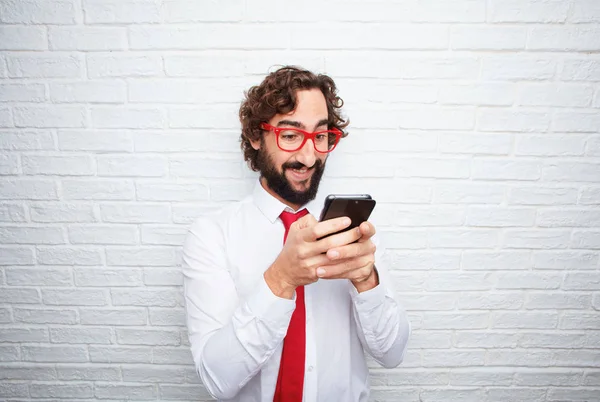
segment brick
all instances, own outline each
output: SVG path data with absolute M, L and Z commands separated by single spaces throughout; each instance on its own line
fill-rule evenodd
M 242 178 L 243 172 L 243 161 L 237 155 L 233 158 L 209 158 L 189 157 L 178 157 L 169 159 L 169 170 L 170 174 L 179 177 L 198 177 L 199 172 L 202 172 L 202 177 L 217 178 Z
M 43 179 L 21 179 L 17 180 L 0 180 L 0 199 L 15 200 L 21 199 L 36 200 L 54 200 L 58 199 L 55 181 Z
M 485 351 L 461 351 L 433 350 L 425 350 L 423 353 L 423 367 L 453 367 L 476 366 L 480 366 L 484 364 L 485 358 Z M 457 395 L 456 395 L 457 400 L 464 400 Z M 449 400 L 455 400 L 451 396 Z
M 30 396 L 29 391 L 28 384 L 22 383 L 0 383 L 0 397 L 7 397 L 5 398 L 14 397 L 22 397 L 27 398 Z
M 596 227 L 600 221 L 600 211 L 593 209 L 570 209 L 563 208 L 559 209 L 541 209 L 537 211 L 536 225 L 539 227 Z
M 195 55 L 174 55 L 166 54 L 164 58 L 166 76 L 175 77 L 240 77 L 244 75 L 245 69 L 245 64 L 239 57 L 224 55 L 217 60 L 213 56 Z M 176 4 L 173 1 L 169 4 Z M 182 4 L 178 1 L 177 4 Z
M 437 207 L 433 208 L 411 207 L 399 207 L 393 204 L 393 214 L 389 215 L 393 225 L 398 226 L 418 227 L 429 226 L 460 226 L 464 221 L 465 212 L 463 208 L 457 207 Z
M 56 363 L 81 362 L 85 362 L 89 361 L 88 357 L 87 346 L 22 346 L 23 361 Z
M 283 49 L 288 47 L 288 38 L 284 35 L 280 35 L 280 26 L 273 24 L 249 25 L 245 24 L 201 24 L 194 26 L 182 26 L 177 28 L 168 26 L 133 26 L 129 28 L 129 45 L 131 50 L 188 50 L 211 49 Z
M 494 312 L 492 315 L 492 328 L 507 329 L 552 329 L 557 328 L 558 320 L 558 313 L 554 312 Z
M 176 130 L 169 130 L 169 133 L 161 132 L 147 132 L 149 131 L 135 132 L 133 136 L 136 153 L 147 152 L 188 152 L 213 150 L 214 149 L 209 142 L 209 137 L 207 133 L 201 131 L 192 133 L 186 132 L 180 132 Z
M 553 269 L 564 270 L 575 269 L 579 270 L 584 269 L 596 269 L 600 259 L 600 254 L 587 252 L 573 251 L 537 251 L 533 253 L 533 268 L 538 269 Z
M 15 125 L 13 119 L 13 115 L 8 107 L 4 107 L 6 108 L 0 108 L 0 128 L 5 127 L 12 127 Z
M 170 223 L 170 209 L 168 205 L 160 204 L 128 204 L 116 203 L 114 204 L 104 204 L 100 205 L 100 213 L 103 222 L 120 223 Z
M 102 287 L 139 286 L 143 284 L 141 270 L 129 269 L 83 268 L 74 270 L 75 282 L 76 286 Z
M 231 116 L 237 115 L 236 104 L 221 104 L 208 107 L 171 107 L 168 113 L 169 128 L 182 129 L 197 129 L 201 128 L 218 129 L 234 129 L 239 126 L 239 122 Z
M 181 299 L 181 295 L 179 291 L 169 289 L 163 290 L 156 290 L 144 289 L 136 290 L 128 289 L 124 290 L 116 289 L 111 289 L 111 298 L 113 306 L 134 306 L 157 307 L 175 307 Z
M 107 248 L 106 253 L 107 261 L 107 265 L 112 266 L 173 266 L 179 264 L 179 253 L 177 249 L 172 247 L 154 247 L 150 248 L 140 248 L 136 249 L 126 248 Z
M 78 305 L 83 306 L 101 306 L 107 304 L 107 298 L 105 292 L 101 289 L 72 289 L 64 288 L 62 289 L 42 289 L 42 296 L 43 300 L 46 305 L 63 305 L 74 306 Z
M 591 156 L 600 156 L 600 137 L 592 137 L 594 138 L 590 138 L 587 140 L 586 149 L 586 155 Z M 600 101 L 600 94 L 598 98 Z
M 144 284 L 147 286 L 183 286 L 183 275 L 180 269 L 154 268 L 144 269 Z
M 450 372 L 449 385 L 452 386 L 508 386 L 512 385 L 514 373 L 512 369 L 486 368 L 481 368 L 473 369 L 469 368 L 465 369 L 454 370 Z
M 569 17 L 569 21 L 573 23 L 600 23 L 600 4 L 599 4 L 593 0 L 584 0 L 573 3 Z
M 457 331 L 454 345 L 460 348 L 512 348 L 516 347 L 520 334 L 513 332 L 497 332 L 487 329 L 484 331 Z
M 193 400 L 197 400 L 197 398 L 203 398 L 200 400 L 210 400 L 212 397 L 208 392 L 202 385 L 198 384 L 189 385 L 181 384 L 169 385 L 171 384 L 160 384 L 159 387 L 159 391 L 160 397 L 166 400 L 184 400 L 188 399 Z
M 541 332 L 540 331 L 531 333 L 525 332 L 520 333 L 519 347 L 530 348 L 543 348 L 551 350 L 556 349 L 572 348 L 579 349 L 585 347 L 585 335 L 581 333 L 568 333 L 563 331 L 558 333 L 546 332 Z
M 7 150 L 20 150 L 24 151 L 43 150 L 54 150 L 54 142 L 51 131 L 45 130 L 36 130 L 34 131 L 28 130 L 10 131 L 4 130 L 0 130 L 0 149 Z
M 585 107 L 591 105 L 594 93 L 593 87 L 587 85 L 575 84 L 533 83 L 524 83 L 519 86 L 519 92 L 517 104 L 524 106 L 548 106 L 571 107 Z
M 47 381 L 54 380 L 57 378 L 56 369 L 52 366 L 46 366 L 42 367 L 38 364 L 33 365 L 21 363 L 17 365 L 12 364 L 8 365 L 0 365 L 0 380 L 24 380 Z
M 127 47 L 127 32 L 125 27 L 92 27 L 86 26 L 85 28 L 75 27 L 50 27 L 48 32 L 50 49 L 55 50 L 99 51 L 106 50 L 125 50 Z
M 21 52 L 13 54 L 6 55 L 8 77 L 13 78 L 78 78 L 82 77 L 82 60 L 78 55 L 66 53 L 44 53 L 40 54 L 36 53 Z
M 470 130 L 474 127 L 475 121 L 475 114 L 473 109 L 448 107 L 445 108 L 422 106 L 408 110 L 400 109 L 388 110 L 363 108 L 352 111 L 353 123 L 356 127 L 365 128 L 371 127 L 382 128 L 392 128 L 428 130 Z
M 34 253 L 33 249 L 26 247 L 0 247 L 0 265 L 34 265 L 35 260 Z
M 515 111 L 512 109 L 492 109 L 480 108 L 477 115 L 478 129 L 485 132 L 528 132 L 545 131 L 550 125 L 551 116 L 550 113 L 544 112 Z
M 11 311 L 7 308 L 0 308 L 0 323 L 5 324 L 12 323 Z
M 403 304 L 406 309 L 410 311 L 440 311 L 453 310 L 456 305 L 457 295 L 454 295 L 446 293 L 428 293 L 425 295 L 411 295 L 405 300 Z
M 600 231 L 575 231 L 572 236 L 571 245 L 572 248 L 591 249 L 600 249 Z
M 457 306 L 461 310 L 506 310 L 520 309 L 524 305 L 525 295 L 522 293 L 511 292 L 501 293 L 487 293 L 463 292 L 459 297 Z
M 0 175 L 16 175 L 20 173 L 20 169 L 19 156 L 15 154 L 8 154 L 4 155 L 0 155 Z
M 596 386 L 600 385 L 600 372 L 595 371 L 597 372 L 590 372 L 586 373 L 583 380 L 583 384 L 586 385 Z
M 192 355 L 188 347 L 183 347 L 176 348 L 172 347 L 154 347 L 153 352 L 152 363 L 157 364 L 179 364 L 193 365 L 193 360 Z
M 434 104 L 438 98 L 438 92 L 437 88 L 431 85 L 412 85 L 410 81 L 390 82 L 383 84 L 378 80 L 372 79 L 343 79 L 339 81 L 339 85 L 344 85 L 345 90 L 343 95 L 345 103 L 351 105 L 366 101 L 369 102 L 383 102 L 391 104 L 405 103 L 414 104 Z M 355 134 L 368 135 L 372 135 L 374 131 L 369 131 L 368 134 L 364 131 L 357 131 L 353 130 L 353 138 L 356 138 Z M 367 137 L 368 141 L 364 142 L 377 142 L 372 138 Z M 397 144 L 389 141 L 387 145 Z M 385 134 L 386 132 L 380 133 Z
M 110 381 L 117 382 L 121 380 L 121 375 L 118 367 L 95 365 L 90 367 L 77 365 L 57 365 L 58 380 L 77 381 Z
M 456 105 L 464 105 L 501 106 L 509 106 L 513 104 L 515 99 L 516 91 L 514 84 L 506 83 L 480 83 L 468 85 L 464 84 L 458 85 L 444 85 L 439 88 L 439 100 L 441 104 Z M 485 136 L 478 135 L 476 139 L 485 139 Z M 440 138 L 445 138 L 445 134 Z
M 96 171 L 92 157 L 86 156 L 44 156 L 22 155 L 21 159 L 24 174 L 31 175 L 62 175 L 77 176 L 94 175 Z
M 506 54 L 508 55 L 484 57 L 482 61 L 481 76 L 483 80 L 493 80 L 512 81 L 531 80 L 535 81 L 552 79 L 555 76 L 557 68 L 557 62 L 552 59 L 546 59 L 520 55 Z
M 184 327 L 186 324 L 186 318 L 184 309 L 168 308 L 169 309 L 149 308 L 150 317 L 149 315 L 150 325 L 157 326 L 179 326 Z
M 520 272 L 510 272 L 508 273 L 498 273 L 497 276 L 496 289 L 509 289 L 513 290 L 526 289 L 558 289 L 562 281 L 563 275 L 561 274 L 537 273 L 528 272 L 524 273 Z
M 509 208 L 501 207 L 475 206 L 468 208 L 465 223 L 467 226 L 480 227 L 508 227 L 533 226 L 536 218 L 536 210 L 532 208 Z
M 29 107 L 14 107 L 14 114 L 15 126 L 20 127 L 48 128 L 71 127 L 84 127 L 86 124 L 86 113 L 85 108 L 77 106 L 46 106 L 42 107 L 33 106 Z
M 95 363 L 150 363 L 152 355 L 151 354 L 148 347 L 111 347 L 90 345 L 89 350 L 91 361 Z
M 0 102 L 42 102 L 46 100 L 45 87 L 43 84 L 0 84 Z M 12 134 L 16 136 L 18 133 Z
M 542 179 L 546 181 L 577 182 L 590 182 L 594 183 L 598 181 L 598 177 L 600 177 L 600 163 L 573 162 L 565 161 L 559 161 L 555 162 L 546 162 L 542 168 Z
M 502 243 L 503 247 L 511 249 L 515 248 L 534 249 L 546 249 L 567 248 L 569 242 L 570 234 L 568 231 L 558 230 L 532 230 L 522 230 L 512 229 L 506 231 L 503 235 Z
M 492 0 L 489 6 L 489 21 L 494 22 L 543 22 L 547 23 L 554 22 L 565 22 L 569 9 L 569 5 L 560 0 L 546 0 L 542 1 L 530 0 L 525 1 L 517 0 Z
M 503 250 L 498 252 L 492 251 L 481 251 L 465 250 L 462 254 L 460 265 L 462 270 L 482 270 L 486 271 L 514 269 L 517 270 L 526 269 L 531 266 L 530 257 L 530 253 L 523 251 L 509 251 Z
M 2 288 L 2 292 L 0 294 L 0 302 L 8 304 L 39 304 L 41 301 L 40 296 L 37 289 L 29 288 L 13 288 L 10 287 L 6 288 Z
M 563 292 L 553 292 L 551 293 L 545 292 L 543 293 L 530 293 L 525 304 L 525 309 L 554 309 L 558 310 L 563 309 L 590 309 L 592 305 L 592 299 L 591 295 L 567 293 Z
M 391 388 L 383 388 L 375 387 L 369 391 L 371 391 L 372 398 L 375 400 L 397 400 L 401 399 L 407 402 L 420 402 L 421 400 L 420 396 L 421 390 L 420 388 L 406 388 L 404 387 L 399 389 Z M 403 366 L 407 366 L 407 363 L 403 361 Z M 418 364 L 414 363 L 416 367 Z
M 0 204 L 0 222 L 25 222 L 27 221 L 25 209 L 24 205 L 16 204 Z
M 519 205 L 568 205 L 577 203 L 577 188 L 573 187 L 521 186 L 510 188 L 508 195 L 508 204 Z
M 116 330 L 117 343 L 127 345 L 148 345 L 152 346 L 156 345 L 163 346 L 176 346 L 180 344 L 180 339 L 179 332 L 171 330 L 129 329 L 121 329 L 117 328 Z
M 600 320 L 598 320 L 598 313 L 590 313 L 576 312 L 566 311 L 561 318 L 559 324 L 559 329 L 576 330 L 583 330 L 587 329 L 596 330 L 600 329 Z
M 438 0 L 424 0 L 410 3 L 410 9 L 411 21 L 420 22 L 484 22 L 486 13 L 485 5 L 476 0 L 460 0 L 451 5 L 446 2 Z
M 566 400 L 577 401 L 591 401 L 597 398 L 600 388 L 587 389 L 577 388 L 571 389 L 567 388 L 561 389 L 563 388 L 552 388 L 548 390 L 546 397 L 546 401 L 562 401 Z
M 52 343 L 84 344 L 111 344 L 111 328 L 50 328 L 50 339 Z
M 244 10 L 244 3 L 240 0 L 234 0 L 222 5 L 218 7 L 212 7 L 207 4 L 206 5 L 191 1 L 175 1 L 169 0 L 162 3 L 162 8 L 165 21 L 169 23 L 196 22 L 220 22 L 227 21 L 232 22 L 239 21 L 254 7 Z
M 95 384 L 94 389 L 95 391 L 94 396 L 99 399 L 124 399 L 131 400 L 146 399 L 148 400 L 157 398 L 157 393 L 155 385 L 151 384 L 146 385 L 106 384 Z
M 460 266 L 460 253 L 432 251 L 388 251 L 386 255 L 388 256 L 391 265 L 394 269 L 431 270 L 441 270 L 445 269 L 452 270 L 458 270 Z
M 137 366 L 125 366 L 122 368 L 123 382 L 160 382 L 165 378 L 170 378 L 169 383 L 181 383 L 185 381 L 186 376 L 188 376 L 190 371 L 194 373 L 194 368 L 189 366 L 187 367 L 170 367 L 147 365 L 141 365 Z
M 598 127 L 600 127 L 600 115 L 596 112 L 556 112 L 554 116 L 552 124 L 552 131 L 563 132 L 583 132 L 598 133 Z
M 0 333 L 0 342 L 5 343 L 38 342 L 43 343 L 47 343 L 49 340 L 48 330 L 43 328 L 14 328 L 3 326 L 2 330 Z
M 140 108 L 108 106 L 91 107 L 91 125 L 95 128 L 115 128 L 119 129 L 124 128 L 138 129 L 161 128 L 165 125 L 166 118 L 164 113 L 161 109 L 155 108 Z
M 88 130 L 82 131 L 78 130 L 74 131 L 70 130 L 58 130 L 58 146 L 61 151 L 81 151 L 104 152 L 131 152 L 133 149 L 133 141 L 130 133 L 120 130 Z M 97 96 L 94 91 L 93 96 Z
M 67 286 L 72 285 L 72 276 L 69 268 L 64 268 L 60 267 L 56 268 L 47 267 L 41 268 L 33 268 L 5 267 L 6 283 L 12 286 Z
M 583 272 L 581 273 L 576 272 L 572 273 L 568 273 L 565 275 L 564 282 L 561 289 L 568 290 L 600 290 L 600 273 L 596 272 Z
M 124 179 L 97 179 L 92 180 L 70 179 L 64 179 L 62 182 L 62 188 L 65 199 L 70 200 L 132 200 L 135 196 L 135 192 L 132 181 Z
M 428 244 L 430 247 L 451 248 L 494 248 L 498 243 L 498 234 L 496 230 L 472 229 L 432 229 L 432 234 L 428 236 Z
M 585 149 L 585 143 L 586 139 L 579 135 L 574 134 L 562 135 L 553 135 L 546 134 L 542 135 L 522 135 L 517 138 L 515 148 L 515 155 L 520 156 L 583 156 Z
M 60 398 L 89 398 L 93 396 L 93 384 L 31 384 L 30 387 L 31 397 L 36 398 L 45 398 L 49 397 Z
M 105 81 L 101 82 L 95 81 L 89 81 L 85 82 L 57 83 L 50 83 L 49 86 L 50 99 L 56 103 L 125 103 L 127 97 L 126 86 L 124 82 L 118 81 Z M 59 144 L 61 142 L 59 136 Z
M 560 51 L 595 51 L 600 50 L 600 30 L 596 27 L 585 27 L 573 25 L 564 25 L 566 26 L 538 27 L 533 27 L 529 34 L 527 48 L 533 50 Z
M 56 1 L 51 5 L 44 1 L 37 0 L 25 0 L 16 2 L 7 2 L 0 4 L 0 22 L 16 24 L 18 23 L 31 24 L 75 24 L 79 16 L 77 7 L 73 1 Z
M 454 312 L 441 313 L 433 312 L 425 312 L 423 315 L 423 329 L 439 329 L 443 330 L 450 329 L 462 329 L 466 330 L 471 329 L 480 329 L 487 328 L 489 323 L 489 314 L 486 312 L 461 312 L 459 315 Z
M 493 400 L 497 400 L 514 401 L 519 400 L 535 402 L 541 402 L 545 400 L 546 393 L 546 389 L 526 388 L 515 388 L 514 386 L 509 388 L 490 388 L 487 393 L 487 397 Z
M 399 177 L 449 178 L 467 178 L 470 176 L 471 164 L 469 159 L 423 158 L 414 159 L 410 158 L 403 158 L 395 161 L 394 176 Z M 386 166 L 381 166 L 380 169 L 390 170 Z M 385 159 L 380 157 L 380 161 Z M 340 168 L 343 164 L 339 164 Z M 343 162 L 349 162 L 348 160 Z
M 29 211 L 32 222 L 49 223 L 66 223 L 77 222 L 84 223 L 95 222 L 96 220 L 94 212 L 94 208 L 92 204 L 65 202 L 64 201 L 59 203 L 43 202 L 44 203 L 37 202 L 29 205 Z
M 135 52 L 113 52 L 109 53 L 91 53 L 86 55 L 86 62 L 89 78 L 120 77 L 152 77 L 164 75 L 161 56 L 149 54 L 139 54 Z
M 179 246 L 184 243 L 187 232 L 187 228 L 178 226 L 155 226 L 145 225 L 141 227 L 141 243 L 145 244 L 168 245 Z
M 147 313 L 146 309 L 137 308 L 121 308 L 117 309 L 104 309 L 80 308 L 80 319 L 82 325 L 98 325 L 117 326 L 146 325 L 147 321 Z
M 2 345 L 1 347 L 0 345 L 0 362 L 15 362 L 20 360 L 20 358 L 19 347 L 17 346 Z
M 600 60 L 576 59 L 564 60 L 560 78 L 566 81 L 585 81 L 590 82 L 600 81 Z
M 53 247 L 45 248 L 37 247 L 37 260 L 39 264 L 46 265 L 80 265 L 85 266 L 102 265 L 103 263 L 101 250 L 93 248 L 75 247 Z
M 203 80 L 177 80 L 169 77 L 169 79 L 153 80 L 146 79 L 136 80 L 132 79 L 128 81 L 128 98 L 130 103 L 149 103 L 198 104 L 231 102 L 233 100 L 237 100 L 247 87 L 247 81 L 234 78 L 229 78 L 225 80 L 214 78 Z M 207 100 L 207 93 L 211 94 Z
M 416 49 L 425 50 L 448 49 L 448 27 L 436 24 L 411 24 L 413 25 L 378 23 L 378 30 L 373 30 L 370 25 L 362 23 L 344 23 L 342 24 L 313 24 L 304 24 L 298 27 L 292 26 L 290 32 L 292 49 L 314 49 L 318 50 L 337 49 L 356 49 L 371 48 L 396 50 L 401 49 Z
M 162 5 L 150 0 L 137 1 L 101 0 L 84 0 L 85 16 L 85 22 L 88 24 L 112 24 L 135 23 L 156 23 L 161 22 L 160 14 Z
M 586 205 L 600 205 L 600 187 L 589 187 L 583 186 L 580 191 L 579 204 Z
M 68 229 L 69 240 L 71 244 L 122 244 L 124 245 L 129 244 L 133 245 L 138 243 L 138 231 L 136 227 L 129 225 L 95 225 L 85 224 L 87 225 L 77 226 L 71 225 Z
M 145 201 L 175 201 L 179 202 L 200 201 L 206 201 L 209 197 L 209 192 L 208 188 L 205 184 L 189 183 L 185 184 L 173 183 L 140 182 L 139 180 L 136 184 L 136 189 L 137 199 Z
M 326 55 L 327 72 L 337 80 L 346 77 L 379 78 L 419 79 L 433 79 L 438 80 L 445 79 L 468 80 L 479 75 L 480 61 L 476 59 L 455 57 L 451 58 L 413 57 L 399 56 L 393 52 L 378 53 L 370 52 L 362 52 L 355 54 L 333 53 Z M 373 119 L 372 123 L 377 122 Z
M 456 291 L 479 290 L 490 290 L 493 285 L 492 276 L 486 273 L 472 272 L 464 274 L 458 274 L 454 272 L 440 272 L 435 275 L 435 277 L 429 278 L 426 288 L 429 291 Z
M 123 156 L 103 155 L 97 157 L 98 173 L 99 176 L 113 176 L 126 177 L 131 176 L 136 177 L 164 177 L 167 173 L 167 163 L 165 158 L 154 156 Z
M 524 27 L 503 27 L 493 26 L 475 27 L 466 25 L 464 26 L 455 26 L 451 28 L 450 35 L 450 48 L 456 50 L 524 50 L 526 43 L 528 30 Z
M 504 199 L 505 189 L 502 185 L 483 184 L 466 182 L 456 183 L 441 183 L 437 183 L 434 189 L 433 200 L 434 204 L 498 204 L 502 203 Z
M 395 230 L 393 231 L 384 231 L 382 237 L 382 246 L 386 249 L 391 249 L 398 250 L 396 249 L 408 250 L 427 249 L 427 235 L 425 231 L 403 230 L 404 231 Z
M 172 214 L 171 218 L 173 223 L 178 224 L 192 224 L 197 217 L 205 213 L 208 213 L 212 211 L 216 211 L 220 206 L 209 204 L 197 203 L 191 204 L 182 203 L 178 203 L 178 205 L 172 205 Z

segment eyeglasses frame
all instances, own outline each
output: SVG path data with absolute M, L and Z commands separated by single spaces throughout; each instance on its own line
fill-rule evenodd
M 275 132 L 276 136 L 276 141 L 277 145 L 282 151 L 289 152 L 295 152 L 303 148 L 307 140 L 311 139 L 315 150 L 320 153 L 329 153 L 333 151 L 336 147 L 339 141 L 342 136 L 342 132 L 338 129 L 335 128 L 331 130 L 323 130 L 315 132 L 309 132 L 293 127 L 275 127 L 267 123 L 261 123 L 261 127 L 263 130 Z M 304 138 L 301 144 L 297 149 L 291 150 L 284 149 L 280 146 L 279 141 L 279 137 L 281 132 L 286 130 L 290 130 L 298 132 L 303 134 Z M 336 135 L 336 139 L 334 143 L 332 148 L 325 151 L 321 151 L 317 149 L 315 141 L 316 135 L 323 133 L 332 133 Z

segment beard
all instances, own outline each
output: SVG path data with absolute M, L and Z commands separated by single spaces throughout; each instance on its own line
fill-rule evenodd
M 268 187 L 283 199 L 293 205 L 303 205 L 314 199 L 317 195 L 318 189 L 325 167 L 325 163 L 319 159 L 316 160 L 314 165 L 308 170 L 314 170 L 311 176 L 306 180 L 311 182 L 305 191 L 295 191 L 286 176 L 286 170 L 291 169 L 303 169 L 305 165 L 299 162 L 289 162 L 282 165 L 282 173 L 278 172 L 270 155 L 261 147 L 258 151 L 257 162 L 257 166 Z

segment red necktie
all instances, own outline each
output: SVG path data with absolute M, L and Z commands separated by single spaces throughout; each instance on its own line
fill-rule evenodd
M 274 402 L 301 402 L 303 391 L 305 360 L 305 349 L 306 335 L 305 320 L 306 322 L 304 295 L 304 286 L 300 286 L 296 288 L 296 307 L 292 315 L 286 336 L 284 340 L 278 378 L 274 398 Z M 306 208 L 296 214 L 284 211 L 280 216 L 285 228 L 284 243 L 286 241 L 289 229 L 292 223 L 308 213 Z

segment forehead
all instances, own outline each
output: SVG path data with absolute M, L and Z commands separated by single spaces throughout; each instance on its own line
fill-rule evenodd
M 322 92 L 318 89 L 312 89 L 308 90 L 300 90 L 296 92 L 297 101 L 295 109 L 289 113 L 285 114 L 278 114 L 273 117 L 272 124 L 276 124 L 281 120 L 290 120 L 297 121 L 308 127 L 312 127 L 320 121 L 328 118 L 328 116 L 326 100 Z

